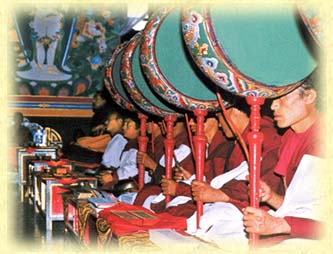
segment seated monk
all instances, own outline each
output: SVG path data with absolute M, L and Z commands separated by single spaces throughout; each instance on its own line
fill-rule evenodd
M 196 219 L 197 216 L 196 211 L 187 221 L 187 232 L 212 242 L 219 243 L 221 235 L 227 234 L 231 235 L 235 238 L 244 238 L 245 235 L 242 223 L 242 209 L 249 205 L 248 188 L 248 182 L 246 178 L 248 174 L 248 166 L 244 152 L 236 138 L 235 132 L 222 114 L 217 113 L 223 131 L 228 140 L 232 142 L 229 153 L 225 155 L 224 170 L 223 174 L 217 176 L 209 183 L 194 180 L 191 185 L 192 193 L 194 201 L 200 201 L 204 203 L 203 214 L 200 219 L 200 225 L 198 230 Z M 261 177 L 270 183 L 273 189 L 279 193 L 283 192 L 280 178 L 272 171 L 278 159 L 277 155 L 280 144 L 280 136 L 274 126 L 272 119 L 266 116 L 262 116 L 260 128 L 265 137 L 263 141 L 261 163 Z M 248 145 L 248 134 L 250 130 L 249 108 L 243 98 L 237 98 L 233 106 L 227 109 L 227 113 L 240 134 L 246 145 Z M 263 209 L 269 210 L 267 204 L 262 203 Z
M 165 157 L 160 148 L 164 147 L 163 143 L 162 135 L 159 135 L 160 139 L 158 138 L 155 139 L 156 144 L 155 145 L 160 150 L 159 156 L 161 157 L 156 156 L 154 160 L 146 154 L 139 154 L 138 159 L 138 163 L 143 163 L 148 171 L 149 170 L 152 177 L 152 182 L 144 187 L 138 194 L 134 202 L 135 205 L 139 205 L 152 209 L 150 206 L 151 201 L 158 195 L 160 194 L 162 190 L 160 185 L 162 177 L 165 173 Z M 173 127 L 173 133 L 175 142 L 174 153 L 177 160 L 180 165 L 183 169 L 188 169 L 188 177 L 194 173 L 194 163 L 190 147 L 188 135 L 185 126 L 184 122 L 178 120 Z M 153 210 L 156 212 L 164 210 L 165 207 L 165 203 L 160 203 L 160 207 L 156 206 Z M 175 166 L 175 162 L 173 158 L 173 163 Z M 176 168 L 174 166 L 174 171 Z
M 88 136 L 81 135 L 80 137 L 74 138 L 72 143 L 63 148 L 63 152 L 67 158 L 74 161 L 90 163 L 100 163 L 102 159 L 102 156 L 107 146 L 111 139 L 110 133 L 107 129 L 106 122 L 109 117 L 110 113 L 116 110 L 114 106 L 109 103 L 108 92 L 97 91 L 93 97 L 92 106 L 94 114 L 91 121 L 90 130 Z
M 219 124 L 218 120 L 214 115 L 210 115 L 205 119 L 204 126 L 204 132 L 207 139 L 205 167 L 204 172 L 205 178 L 208 183 L 216 176 L 222 174 L 224 169 L 223 167 L 226 153 L 228 153 L 229 148 L 227 144 L 226 139 L 223 134 L 219 129 Z M 164 211 L 176 216 L 189 217 L 195 212 L 196 206 L 192 200 L 191 187 L 188 181 L 182 181 L 186 178 L 193 177 L 193 173 L 191 174 L 186 170 L 182 168 L 181 171 L 177 172 L 174 179 L 166 180 L 168 179 L 163 178 L 161 183 L 163 194 L 172 196 L 172 200 Z M 190 124 L 192 132 L 196 133 L 196 124 L 191 118 Z M 157 205 L 152 204 L 152 207 Z
M 223 131 L 231 148 L 225 158 L 223 173 L 213 179 L 210 183 L 194 180 L 191 185 L 192 193 L 194 201 L 202 201 L 204 204 L 204 210 L 200 222 L 200 230 L 197 231 L 196 218 L 196 212 L 188 219 L 188 232 L 201 237 L 209 241 L 216 241 L 223 232 L 232 231 L 234 227 L 240 227 L 239 219 L 242 215 L 241 210 L 245 207 L 249 205 L 248 190 L 248 183 L 245 177 L 248 173 L 248 166 L 244 152 L 236 138 L 235 132 L 222 114 L 218 113 L 217 115 Z M 261 131 L 264 135 L 261 165 L 261 177 L 267 180 L 270 184 L 277 192 L 281 192 L 281 182 L 278 176 L 274 174 L 273 169 L 277 161 L 277 154 L 280 143 L 280 136 L 274 126 L 271 118 L 264 116 L 261 120 Z M 250 130 L 249 108 L 244 98 L 236 98 L 233 106 L 227 109 L 227 113 L 245 142 L 248 146 L 248 134 Z M 244 231 L 239 233 L 244 235 Z
M 164 168 L 158 163 L 164 154 L 164 149 L 165 131 L 162 122 L 157 123 L 152 120 L 147 122 L 147 133 L 150 138 L 150 142 L 151 146 L 148 146 L 147 152 L 138 151 L 137 156 L 137 164 L 144 164 L 145 168 L 149 173 L 152 178 L 150 182 L 146 185 L 159 185 L 161 178 L 161 172 Z M 161 171 L 160 166 L 162 169 Z
M 104 122 L 106 134 L 94 137 L 87 137 L 79 138 L 76 143 L 63 149 L 63 153 L 68 159 L 79 162 L 94 163 L 100 164 L 104 167 L 108 168 L 112 166 L 116 167 L 119 162 L 120 157 L 120 153 L 127 142 L 121 135 L 117 135 L 121 130 L 123 123 L 123 119 L 122 112 L 118 111 L 111 111 L 111 110 L 107 112 L 107 121 Z M 80 146 L 79 142 L 87 143 L 92 140 L 96 140 L 95 144 L 92 143 L 88 145 L 96 148 L 93 150 L 88 147 L 84 147 Z M 110 151 L 110 146 L 116 143 L 120 143 L 116 145 L 121 149 L 115 149 L 116 152 L 112 153 Z M 111 160 L 114 160 L 115 165 L 112 165 Z M 105 145 L 106 141 L 108 143 Z
M 275 173 L 281 176 L 286 190 L 285 195 L 281 195 L 275 192 L 268 183 L 266 179 L 262 179 L 260 193 L 262 201 L 270 205 L 273 209 L 268 212 L 264 210 L 251 207 L 246 207 L 243 211 L 243 222 L 246 232 L 259 234 L 262 237 L 261 244 L 271 244 L 280 242 L 287 239 L 297 238 L 308 239 L 320 239 L 323 235 L 323 222 L 327 219 L 322 211 L 327 193 L 317 189 L 320 182 L 321 188 L 325 189 L 325 179 L 323 157 L 323 141 L 320 137 L 320 133 L 325 133 L 323 130 L 320 110 L 320 91 L 318 74 L 314 73 L 306 79 L 302 85 L 288 94 L 274 100 L 271 106 L 277 126 L 281 128 L 288 128 L 282 138 L 282 143 L 279 153 L 279 160 L 274 169 Z M 320 169 L 320 173 L 316 172 Z
M 111 141 L 111 137 L 110 134 L 106 133 L 107 134 L 103 134 L 96 136 L 89 136 L 81 137 L 77 139 L 76 144 L 77 145 L 83 148 L 86 148 L 92 151 L 103 153 L 104 153 L 108 143 Z
M 100 189 L 109 191 L 113 191 L 116 185 L 121 181 L 128 179 L 132 179 L 138 176 L 138 172 L 137 161 L 138 141 L 137 139 L 139 135 L 139 120 L 135 117 L 132 116 L 125 118 L 123 127 L 122 128 L 124 138 L 128 141 L 125 146 L 121 153 L 119 164 L 118 168 L 112 168 L 111 170 L 103 171 L 100 175 L 100 180 L 101 184 Z M 151 178 L 146 171 L 144 178 L 145 183 L 150 182 Z

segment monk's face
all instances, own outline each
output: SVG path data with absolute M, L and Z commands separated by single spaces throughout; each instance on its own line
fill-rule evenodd
M 245 113 L 241 111 L 236 108 L 230 107 L 232 108 L 227 109 L 227 112 L 231 120 L 240 133 L 242 133 L 245 129 L 249 122 L 249 118 L 248 117 Z M 236 134 L 234 132 L 231 128 L 229 123 L 226 120 L 225 116 L 221 113 L 217 113 L 216 115 L 219 121 L 222 130 L 227 138 L 234 138 Z
M 218 126 L 218 121 L 216 117 L 206 117 L 204 123 L 204 133 L 207 137 L 208 133 L 209 133 L 213 131 L 215 132 L 217 130 Z M 196 134 L 197 130 L 197 126 L 196 122 L 194 118 L 191 118 L 189 121 L 189 125 L 193 134 Z
M 214 117 L 209 117 L 205 119 L 204 128 L 204 132 L 207 137 L 209 134 L 210 133 L 215 134 L 216 130 L 217 132 L 218 126 L 218 120 Z
M 190 128 L 192 133 L 195 134 L 196 132 L 196 130 L 197 126 L 194 118 L 190 118 L 189 123 Z
M 308 90 L 304 90 L 301 86 L 290 93 L 276 99 L 272 103 L 271 108 L 274 113 L 274 119 L 276 122 L 278 127 L 283 128 L 290 127 L 296 132 L 301 132 L 305 131 L 312 122 L 311 117 L 315 109 L 315 101 L 316 93 L 313 89 Z
M 122 130 L 123 123 L 123 119 L 119 118 L 118 119 L 116 114 L 111 114 L 105 124 L 106 125 L 106 129 L 113 135 Z
M 129 119 L 125 119 L 122 129 L 124 137 L 128 139 L 136 139 L 139 135 L 139 128 L 137 128 L 136 124 L 133 120 Z
M 147 133 L 151 135 L 153 134 L 155 137 L 161 134 L 161 130 L 159 125 L 156 123 L 152 121 L 148 121 L 150 122 L 147 122 L 147 130 L 146 128 Z

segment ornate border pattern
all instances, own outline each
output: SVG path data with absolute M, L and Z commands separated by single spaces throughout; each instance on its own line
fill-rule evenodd
M 200 100 L 187 96 L 175 88 L 166 78 L 161 71 L 158 65 L 156 56 L 155 47 L 156 38 L 160 27 L 162 23 L 167 16 L 174 8 L 167 8 L 163 7 L 153 14 L 147 23 L 145 28 L 143 32 L 143 41 L 141 45 L 141 49 L 140 58 L 142 68 L 144 73 L 148 79 L 152 88 L 167 101 L 172 104 L 182 109 L 190 110 L 191 111 L 197 109 L 206 109 L 210 111 L 215 111 L 220 110 L 220 108 L 217 100 L 212 101 L 208 101 Z
M 124 49 L 127 44 L 128 43 L 123 43 L 121 44 L 115 48 L 107 62 L 105 73 L 104 83 L 109 92 L 111 96 L 118 105 L 123 108 L 133 112 L 137 112 L 138 111 L 136 107 L 130 102 L 122 96 L 121 95 L 118 90 L 114 80 L 112 76 L 113 69 L 117 58 Z
M 198 8 L 192 7 L 183 10 L 182 17 L 182 28 L 183 36 L 186 46 L 195 62 L 208 78 L 209 78 L 218 86 L 232 93 L 242 96 L 258 96 L 272 98 L 288 93 L 294 89 L 302 83 L 301 81 L 285 86 L 280 87 L 268 86 L 242 74 L 233 64 L 224 52 L 223 48 L 220 44 L 218 39 L 215 34 L 214 29 L 210 15 L 209 9 L 205 8 Z
M 134 79 L 133 74 L 132 66 L 134 53 L 137 47 L 139 46 L 142 39 L 142 33 L 137 33 L 129 42 L 125 50 L 122 58 L 121 71 L 121 77 L 125 88 L 128 92 L 133 100 L 140 108 L 146 112 L 150 113 L 157 116 L 174 116 L 179 117 L 183 115 L 171 111 L 167 111 L 156 106 L 151 103 L 143 94 L 139 89 L 136 84 Z M 139 59 L 135 60 L 133 61 L 139 61 Z

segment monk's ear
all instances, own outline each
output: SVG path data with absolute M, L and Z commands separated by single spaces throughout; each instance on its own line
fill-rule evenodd
M 313 89 L 307 89 L 309 90 L 305 90 L 304 95 L 304 99 L 307 104 L 311 104 L 316 103 L 317 97 L 317 92 Z

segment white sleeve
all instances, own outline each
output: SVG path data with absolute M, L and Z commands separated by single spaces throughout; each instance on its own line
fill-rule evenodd
M 325 160 L 316 156 L 308 155 L 304 155 L 301 160 L 291 181 L 286 191 L 284 200 L 280 208 L 274 212 L 270 211 L 271 214 L 277 217 L 292 216 L 317 220 L 324 220 L 322 212 L 324 203 L 325 204 L 328 196 L 327 185 L 327 180 L 326 182 L 327 175 L 323 174 L 323 170 L 325 167 Z
M 174 150 L 174 155 L 176 158 L 178 162 L 180 162 L 184 160 L 191 152 L 191 149 L 187 145 L 181 144 L 178 148 Z M 165 155 L 163 155 L 160 160 L 159 163 L 161 166 L 165 167 Z M 175 161 L 173 157 L 172 159 L 172 167 L 176 166 L 175 165 Z
M 108 144 L 102 158 L 102 164 L 107 167 L 111 167 L 118 168 L 120 165 L 120 158 L 123 150 L 128 141 L 124 138 L 122 134 L 116 134 L 111 140 Z
M 130 149 L 130 150 L 123 152 L 121 156 L 120 165 L 118 169 L 117 168 L 117 172 L 119 180 L 128 179 L 128 178 L 136 176 L 138 173 L 137 160 L 136 162 L 137 153 L 137 149 Z
M 232 180 L 233 179 L 241 180 L 245 180 L 246 175 L 250 174 L 249 173 L 248 168 L 248 163 L 245 161 L 243 161 L 240 165 L 233 169 L 227 172 L 217 176 L 214 178 L 213 179 L 210 184 L 213 188 L 219 189 L 220 188 L 226 183 Z

